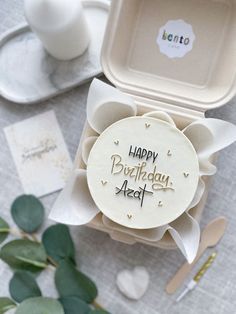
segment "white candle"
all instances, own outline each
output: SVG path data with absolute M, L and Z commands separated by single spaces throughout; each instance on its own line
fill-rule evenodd
M 26 18 L 31 28 L 40 39 L 44 47 L 48 52 L 50 54 L 56 58 L 62 60 L 70 60 L 83 54 L 88 46 L 90 37 L 87 23 L 84 14 L 82 4 L 80 0 L 24 0 L 24 5 Z

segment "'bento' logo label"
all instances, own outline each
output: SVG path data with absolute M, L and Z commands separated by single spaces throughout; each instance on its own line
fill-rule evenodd
M 188 52 L 192 50 L 195 37 L 193 30 L 191 25 L 182 20 L 170 20 L 165 25 L 160 28 L 159 33 L 157 39 L 157 43 L 160 49 L 160 52 L 164 54 L 170 58 L 181 58 L 185 56 Z

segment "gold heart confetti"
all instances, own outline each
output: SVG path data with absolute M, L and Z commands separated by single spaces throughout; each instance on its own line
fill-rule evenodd
M 184 174 L 185 178 L 189 177 L 189 173 L 184 172 Z
M 170 156 L 172 156 L 172 154 L 170 150 L 169 149 L 167 155 Z
M 151 126 L 150 124 L 146 123 L 145 122 L 145 127 L 148 128 Z
M 115 145 L 119 145 L 119 140 L 117 140 L 115 141 L 114 142 Z
M 102 185 L 105 186 L 107 183 L 107 181 L 101 180 Z
M 163 206 L 163 202 L 161 201 L 159 201 L 158 206 L 161 207 Z
M 130 220 L 132 217 L 132 215 L 131 214 L 127 214 L 127 216 Z

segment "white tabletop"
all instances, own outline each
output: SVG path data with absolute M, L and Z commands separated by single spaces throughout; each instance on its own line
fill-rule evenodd
M 168 296 L 164 290 L 167 282 L 184 261 L 184 259 L 179 251 L 166 251 L 142 245 L 129 246 L 113 241 L 106 234 L 83 227 L 71 228 L 72 234 L 76 244 L 78 263 L 83 271 L 88 274 L 96 281 L 99 291 L 99 302 L 113 314 L 186 314 L 216 314 L 230 314 L 235 313 L 236 305 L 235 291 L 236 273 L 236 189 L 236 144 L 220 153 L 218 164 L 219 171 L 215 176 L 203 216 L 201 225 L 205 226 L 211 219 L 223 214 L 229 219 L 229 223 L 226 234 L 217 248 L 218 255 L 213 267 L 207 273 L 195 290 L 178 304 L 174 303 L 176 296 Z M 55 98 L 37 105 L 29 106 L 24 106 L 11 103 L 0 97 L 0 185 L 1 189 L 0 196 L 0 215 L 12 223 L 9 210 L 12 200 L 23 192 L 15 167 L 8 148 L 2 128 L 8 125 L 51 109 L 55 110 L 56 114 L 72 158 L 74 159 L 85 119 L 85 105 L 89 84 L 82 86 Z M 115 279 L 119 270 L 126 268 L 132 268 L 137 265 L 145 266 L 150 273 L 151 281 L 148 291 L 140 301 L 136 302 L 128 300 L 120 294 L 115 285 Z M 22 0 L 0 0 L 0 34 L 24 21 Z M 236 123 L 236 98 L 230 103 L 219 109 L 209 112 L 208 116 L 215 117 Z M 39 276 L 39 283 L 45 296 L 56 296 L 52 275 L 49 271 Z M 8 296 L 8 282 L 12 273 L 5 264 L 0 261 L 0 296 Z M 57 195 L 57 193 L 41 199 L 49 213 L 49 211 Z

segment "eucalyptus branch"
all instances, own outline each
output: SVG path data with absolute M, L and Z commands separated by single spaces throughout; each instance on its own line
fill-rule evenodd
M 58 263 L 54 261 L 54 259 L 49 256 L 47 256 L 47 260 L 48 260 L 50 264 L 56 268 L 58 267 Z
M 37 237 L 35 233 L 34 233 L 30 235 L 33 240 L 34 241 L 39 243 L 40 242 Z
M 1 233 L 2 232 L 10 233 L 11 235 L 25 239 L 32 240 L 35 242 L 40 243 L 40 242 L 36 236 L 35 234 L 30 234 L 18 229 L 8 228 L 4 228 L 6 229 L 1 229 Z
M 22 237 L 20 238 L 31 240 L 31 239 L 35 242 L 40 243 L 40 242 L 36 236 L 35 234 L 31 234 L 25 233 L 25 232 L 18 229 L 8 228 L 3 229 L 2 227 L 1 232 L 11 233 L 9 234 L 11 234 L 18 237 Z M 49 256 L 47 256 L 47 260 L 49 261 L 50 265 L 47 266 L 59 267 L 58 266 L 58 264 Z M 54 271 L 54 268 L 53 269 Z
M 104 309 L 95 299 L 92 303 L 92 305 L 93 305 L 95 309 L 104 310 Z
M 25 232 L 18 229 L 16 229 L 10 228 L 9 230 L 8 228 L 6 232 L 9 232 L 11 235 L 25 239 L 26 239 L 30 240 L 29 235 L 30 234 L 25 233 Z
M 103 313 L 109 313 L 95 300 L 98 292 L 95 283 L 78 269 L 76 265 L 76 257 L 75 246 L 68 227 L 61 224 L 57 224 L 49 227 L 43 232 L 42 241 L 35 232 L 43 225 L 44 212 L 44 208 L 41 202 L 35 197 L 31 195 L 22 195 L 15 200 L 11 207 L 11 215 L 18 228 L 11 228 L 7 222 L 0 217 L 0 243 L 4 242 L 9 234 L 13 235 L 15 239 L 3 244 L 0 249 L 0 258 L 5 262 L 13 269 L 17 269 L 17 272 L 13 275 L 9 288 L 12 299 L 0 297 L 0 314 L 8 306 L 12 307 L 19 303 L 19 309 L 22 313 L 26 313 L 25 307 L 29 305 L 33 309 L 39 309 L 38 313 L 46 313 L 48 308 L 54 307 L 55 311 L 49 311 L 53 314 L 58 313 L 58 308 L 65 309 L 72 308 L 76 313 L 81 310 L 81 312 L 92 313 L 100 310 Z M 35 277 L 32 273 L 43 271 L 46 268 L 52 270 L 55 280 L 55 284 L 60 297 L 58 300 L 43 297 Z M 31 309 L 27 313 L 32 313 Z M 70 287 L 69 292 L 68 296 L 68 287 Z M 70 302 L 73 296 L 73 302 Z M 27 296 L 29 291 L 30 297 Z

